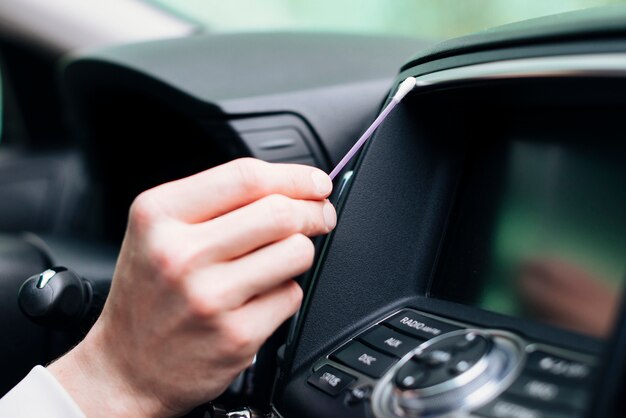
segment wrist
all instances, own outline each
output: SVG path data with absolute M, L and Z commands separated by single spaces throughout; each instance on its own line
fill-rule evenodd
M 155 417 L 162 416 L 162 408 L 157 408 L 158 400 L 151 398 L 135 388 L 131 381 L 123 374 L 121 366 L 107 353 L 110 349 L 97 324 L 82 342 L 69 352 L 51 364 L 47 368 L 55 377 L 88 417 L 111 417 L 122 416 L 145 417 Z

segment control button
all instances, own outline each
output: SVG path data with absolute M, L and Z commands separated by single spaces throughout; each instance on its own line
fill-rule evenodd
M 587 364 L 541 351 L 536 351 L 529 354 L 527 361 L 527 369 L 539 372 L 546 375 L 566 379 L 570 381 L 580 382 L 590 378 L 592 371 L 591 366 Z
M 490 341 L 484 337 L 471 332 L 455 338 L 454 344 L 451 348 L 456 359 L 469 359 L 476 360 L 482 356 L 489 349 L 491 345 Z
M 462 339 L 458 340 L 455 345 L 455 349 L 458 351 L 464 351 L 470 348 L 476 343 L 478 342 L 477 335 L 477 334 L 473 332 L 469 332 L 464 335 Z
M 434 368 L 440 366 L 449 362 L 452 357 L 451 353 L 448 351 L 439 349 L 434 351 L 425 352 L 424 355 L 420 356 L 420 360 L 427 364 L 429 366 Z
M 357 338 L 361 340 L 385 353 L 398 357 L 402 357 L 410 351 L 420 345 L 424 341 L 406 336 L 384 326 L 376 326 L 376 327 Z
M 395 378 L 395 386 L 402 390 L 410 390 L 420 388 L 427 376 L 427 368 L 423 363 L 412 360 L 409 361 L 397 371 Z
M 468 333 L 456 340 L 454 346 L 452 347 L 453 355 L 448 367 L 448 371 L 450 375 L 457 375 L 463 373 L 468 370 L 488 352 L 492 344 L 488 339 L 473 333 Z
M 470 345 L 464 343 L 466 333 L 444 339 L 426 348 L 420 353 L 415 356 L 414 360 L 424 365 L 428 371 L 428 376 L 419 385 L 421 388 L 433 386 L 443 383 L 456 376 L 466 372 L 476 364 L 481 358 L 487 354 L 492 345 L 489 339 L 482 336 L 473 336 Z
M 588 396 L 587 391 L 565 385 L 561 383 L 550 382 L 527 375 L 521 375 L 510 387 L 507 392 L 513 394 L 529 398 L 542 403 L 549 404 L 559 404 L 579 409 L 583 409 L 587 406 Z
M 398 330 L 423 339 L 429 339 L 443 334 L 452 331 L 460 329 L 459 327 L 446 323 L 409 311 L 404 311 L 385 321 L 388 325 Z
M 576 418 L 583 414 L 554 410 L 546 410 L 508 399 L 503 398 L 499 398 L 472 413 L 482 417 L 495 418 Z
M 360 372 L 372 377 L 377 378 L 381 376 L 388 369 L 395 363 L 396 359 L 366 346 L 358 342 L 354 341 L 332 355 L 332 358 Z
M 347 403 L 350 405 L 355 405 L 363 402 L 369 398 L 372 392 L 372 387 L 369 385 L 365 385 L 361 386 L 358 386 L 349 391 L 347 398 Z
M 308 378 L 307 382 L 326 393 L 332 396 L 335 396 L 345 389 L 347 385 L 354 381 L 354 377 L 328 365 L 322 367 Z
M 449 373 L 452 375 L 457 375 L 465 372 L 471 368 L 472 365 L 473 364 L 465 360 L 459 360 L 461 361 L 454 362 L 449 368 Z

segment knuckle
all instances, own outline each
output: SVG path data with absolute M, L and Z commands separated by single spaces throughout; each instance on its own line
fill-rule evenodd
M 226 298 L 228 294 L 227 290 L 216 283 L 209 277 L 203 277 L 202 282 L 211 284 L 210 290 L 197 289 L 193 286 L 189 285 L 187 287 L 185 296 L 189 311 L 194 318 L 202 320 L 207 320 L 217 317 L 226 310 Z
M 150 190 L 148 191 L 144 191 L 135 198 L 131 205 L 129 213 L 129 222 L 133 225 L 141 226 L 153 223 L 154 220 L 159 211 L 159 207 L 154 196 L 154 192 Z
M 216 317 L 222 312 L 222 308 L 220 300 L 216 298 L 205 298 L 192 294 L 187 299 L 187 301 L 191 315 L 197 319 L 204 320 Z
M 158 245 L 154 244 L 149 251 L 149 256 L 157 270 L 158 274 L 168 283 L 173 284 L 178 282 L 180 275 L 180 257 L 168 248 L 162 245 Z
M 194 260 L 203 258 L 217 261 L 224 258 L 229 251 L 230 246 L 230 242 L 225 241 L 222 236 L 218 233 L 209 233 L 205 238 L 201 248 L 197 250 L 197 254 L 195 254 L 193 258 Z
M 165 232 L 159 230 L 163 228 L 155 228 L 147 238 L 146 241 L 147 255 L 158 276 L 164 280 L 166 284 L 176 285 L 182 281 L 187 263 L 189 258 L 187 255 L 187 250 L 184 245 L 178 245 L 174 243 L 178 241 L 174 236 L 173 231 Z
M 262 180 L 259 174 L 260 161 L 252 158 L 246 157 L 248 158 L 241 158 L 233 161 L 232 164 L 236 174 L 238 186 L 242 193 L 249 194 L 258 192 L 262 190 Z
M 298 230 L 298 218 L 292 200 L 282 195 L 271 195 L 266 199 L 267 209 L 269 212 L 269 218 L 274 229 L 281 231 L 289 232 Z
M 299 166 L 294 165 L 289 166 L 289 172 L 286 172 L 289 183 L 291 190 L 300 190 L 306 187 L 311 185 L 312 181 L 303 180 L 302 175 L 302 171 Z
M 245 356 L 245 353 L 256 350 L 257 343 L 256 339 L 251 332 L 247 331 L 244 327 L 240 327 L 230 322 L 224 325 L 223 334 L 225 340 L 229 342 L 231 349 Z

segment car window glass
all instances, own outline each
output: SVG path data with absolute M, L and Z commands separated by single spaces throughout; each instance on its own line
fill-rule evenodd
M 621 0 L 471 0 L 464 1 L 454 0 L 314 0 L 240 0 L 234 1 L 212 0 L 151 0 L 154 4 L 202 25 L 212 32 L 280 30 L 336 31 L 358 33 L 399 35 L 435 38 L 448 38 L 511 22 L 552 14 L 615 3 L 625 3 Z

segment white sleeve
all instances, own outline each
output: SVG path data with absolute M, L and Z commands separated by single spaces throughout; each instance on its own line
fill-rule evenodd
M 41 366 L 35 366 L 23 380 L 4 396 L 0 400 L 0 418 L 31 418 L 35 417 L 48 418 L 85 418 L 85 415 L 63 387 L 47 369 Z

